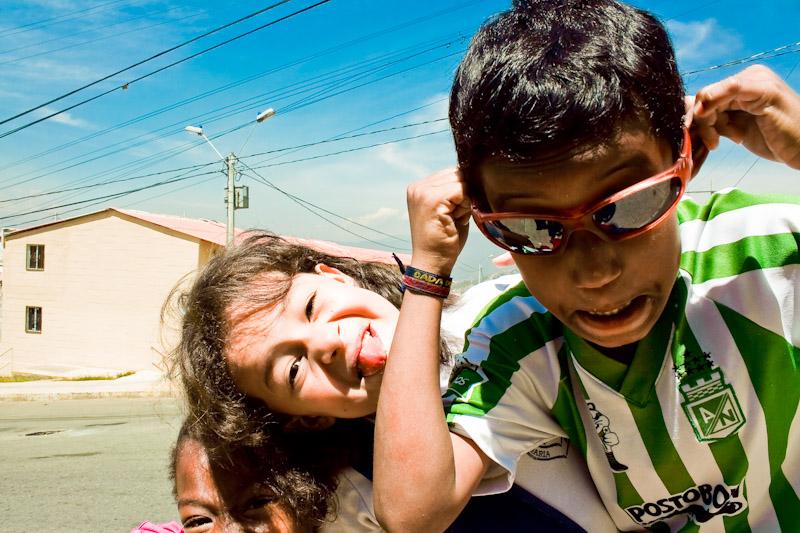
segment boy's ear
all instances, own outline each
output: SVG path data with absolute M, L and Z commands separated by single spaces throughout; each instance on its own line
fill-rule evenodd
M 685 105 L 684 126 L 688 128 L 692 145 L 692 156 L 693 166 L 691 179 L 695 177 L 704 163 L 709 153 L 708 149 L 703 142 L 701 137 L 698 132 L 693 123 L 693 117 L 695 106 L 695 98 L 692 94 L 684 97 Z
M 284 426 L 284 430 L 288 432 L 319 431 L 329 428 L 334 424 L 336 419 L 334 417 L 326 416 L 293 416 Z
M 314 268 L 314 272 L 319 275 L 323 276 L 348 285 L 355 285 L 355 281 L 349 276 L 345 274 L 338 269 L 322 263 L 318 263 Z
M 709 154 L 709 150 L 705 145 L 701 137 L 695 128 L 690 126 L 689 130 L 692 147 L 692 159 L 693 165 L 691 178 L 695 177 L 704 163 Z

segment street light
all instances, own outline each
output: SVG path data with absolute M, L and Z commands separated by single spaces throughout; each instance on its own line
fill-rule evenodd
M 206 136 L 202 127 L 189 125 L 184 128 L 186 132 L 202 137 L 212 148 L 222 161 L 226 164 L 227 176 L 226 201 L 227 207 L 226 242 L 228 246 L 232 245 L 234 238 L 234 232 L 235 224 L 234 220 L 235 202 L 235 167 L 236 155 L 232 152 L 226 157 L 223 156 L 207 136 Z M 253 124 L 261 123 L 274 116 L 276 113 L 274 109 L 268 108 L 257 115 L 256 120 Z
M 275 110 L 273 108 L 269 108 L 258 114 L 256 118 L 256 122 L 259 123 L 263 122 L 268 119 L 272 117 L 276 114 Z

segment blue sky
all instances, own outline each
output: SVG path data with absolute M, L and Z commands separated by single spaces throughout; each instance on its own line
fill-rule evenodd
M 0 139 L 0 188 L 0 227 L 24 226 L 112 206 L 225 221 L 222 166 L 211 148 L 182 130 L 186 124 L 202 125 L 220 151 L 245 156 L 276 150 L 280 152 L 243 158 L 266 180 L 300 199 L 295 201 L 257 180 L 246 167 L 238 184 L 250 186 L 250 209 L 236 211 L 237 226 L 267 228 L 280 233 L 374 247 L 409 249 L 404 190 L 409 182 L 456 162 L 446 123 L 446 98 L 454 69 L 470 36 L 485 18 L 508 7 L 511 1 L 333 0 L 50 119 Z M 270 4 L 251 0 L 224 2 L 160 0 L 4 0 L 0 20 L 0 121 Z M 776 0 L 757 4 L 735 0 L 689 2 L 656 0 L 636 3 L 665 19 L 676 46 L 681 72 L 690 72 L 800 41 L 800 4 L 795 0 Z M 722 143 L 691 188 L 699 192 L 738 184 L 749 190 L 800 193 L 800 173 L 756 158 L 732 143 Z M 16 120 L 0 125 L 0 134 L 122 84 L 227 39 L 316 3 L 312 0 L 293 0 L 268 12 L 189 45 Z M 495 251 L 475 230 L 454 274 L 459 278 L 475 277 L 479 266 L 490 273 L 489 257 Z M 800 45 L 765 61 L 797 90 L 800 85 Z M 738 66 L 685 76 L 688 93 L 743 68 Z M 186 179 L 124 196 L 45 210 L 178 178 Z M 264 124 L 224 133 L 252 122 L 258 112 L 271 106 L 279 113 Z M 343 136 L 358 136 L 297 149 L 281 150 Z M 304 199 L 306 207 L 328 219 L 324 220 L 297 204 Z M 88 185 L 94 186 L 56 194 L 40 195 Z M 357 226 L 319 208 L 364 225 Z M 196 169 L 174 170 L 204 164 Z

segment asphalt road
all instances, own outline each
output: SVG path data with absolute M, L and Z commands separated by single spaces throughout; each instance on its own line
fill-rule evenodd
M 0 402 L 0 529 L 5 533 L 44 531 L 127 532 L 142 520 L 167 521 L 178 518 L 168 476 L 168 455 L 181 421 L 179 406 L 175 400 L 167 399 L 113 399 L 63 400 L 47 402 Z

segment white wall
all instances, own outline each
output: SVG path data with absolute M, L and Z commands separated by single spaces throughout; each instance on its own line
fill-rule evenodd
M 7 239 L 4 260 L 3 300 L 0 345 L 0 372 L 10 370 L 2 365 L 4 360 L 11 360 L 12 371 L 57 375 L 102 373 L 150 369 L 160 362 L 160 309 L 167 295 L 181 277 L 197 268 L 201 254 L 200 241 L 123 215 L 102 213 L 46 227 Z M 45 244 L 45 271 L 26 271 L 26 244 Z M 42 306 L 42 334 L 25 333 L 25 306 Z

